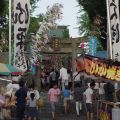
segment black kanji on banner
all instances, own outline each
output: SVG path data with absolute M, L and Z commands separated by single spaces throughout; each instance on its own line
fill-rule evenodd
M 28 6 L 29 5 L 25 4 L 25 8 L 24 10 L 21 6 L 21 5 L 20 1 L 17 5 L 16 10 L 20 11 L 19 12 L 19 14 L 17 13 L 15 13 L 15 19 L 14 23 L 16 24 L 18 21 L 21 25 L 22 24 L 25 22 L 25 24 L 27 24 L 29 20 L 29 15 Z M 22 20 L 22 15 L 25 15 L 25 19 Z

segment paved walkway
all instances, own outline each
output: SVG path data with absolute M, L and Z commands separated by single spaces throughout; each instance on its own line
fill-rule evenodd
M 60 100 L 60 101 L 56 108 L 57 108 L 56 111 L 56 119 L 59 120 L 86 120 L 85 113 L 86 112 L 81 113 L 79 117 L 76 116 L 75 107 L 75 103 L 73 102 L 71 103 L 69 113 L 67 114 L 64 113 L 64 109 L 62 100 Z M 50 105 L 47 100 L 47 93 L 41 93 L 41 97 L 43 98 L 44 102 L 44 106 L 45 107 L 41 108 L 40 112 L 40 116 L 39 119 L 42 120 L 52 120 L 51 117 Z M 84 106 L 82 107 L 84 108 Z M 84 111 L 86 110 L 82 110 Z

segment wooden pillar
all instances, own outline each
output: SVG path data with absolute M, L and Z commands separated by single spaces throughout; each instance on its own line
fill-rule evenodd
M 76 49 L 76 40 L 75 40 L 71 38 L 72 44 L 72 71 L 75 72 L 76 71 L 76 67 L 75 60 L 77 56 Z

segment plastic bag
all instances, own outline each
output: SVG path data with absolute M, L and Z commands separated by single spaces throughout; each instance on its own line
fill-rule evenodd
M 44 106 L 44 103 L 42 98 L 39 98 L 37 101 L 37 107 L 40 108 Z

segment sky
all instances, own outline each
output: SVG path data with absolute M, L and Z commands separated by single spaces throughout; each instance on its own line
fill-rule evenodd
M 78 11 L 79 11 L 79 7 L 77 7 L 78 5 L 77 0 L 40 0 L 37 4 L 38 8 L 35 9 L 34 15 L 37 15 L 41 13 L 45 13 L 46 12 L 46 8 L 48 5 L 51 6 L 55 3 L 59 3 L 63 5 L 62 12 L 63 12 L 63 16 L 62 20 L 58 21 L 57 23 L 60 25 L 69 25 L 68 30 L 69 28 L 70 33 L 70 37 L 75 38 L 75 37 L 79 37 L 78 29 L 75 27 L 78 27 L 77 22 L 77 16 L 79 16 Z

